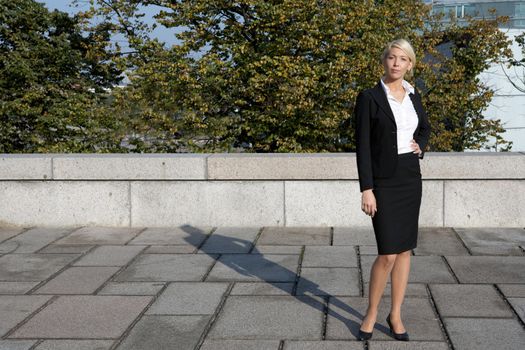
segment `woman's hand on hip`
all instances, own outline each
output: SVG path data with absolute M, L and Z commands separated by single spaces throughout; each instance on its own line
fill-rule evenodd
M 422 152 L 420 148 L 418 143 L 413 139 L 409 142 L 411 143 L 412 150 L 413 148 L 413 153 L 420 155 Z
M 372 189 L 369 189 L 362 192 L 362 199 L 361 208 L 365 213 L 373 218 L 376 212 L 377 212 L 376 199 Z

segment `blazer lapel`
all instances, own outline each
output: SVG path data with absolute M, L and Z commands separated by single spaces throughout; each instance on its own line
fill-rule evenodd
M 381 87 L 381 82 L 378 82 L 374 87 L 372 90 L 372 95 L 373 97 L 376 101 L 378 105 L 390 118 L 394 123 L 395 125 L 395 118 L 393 113 L 391 109 L 385 92 L 382 86 Z
M 421 122 L 423 113 L 422 108 L 423 108 L 422 105 L 417 97 L 412 93 L 409 94 L 409 95 L 411 99 L 415 110 L 418 117 L 418 128 Z

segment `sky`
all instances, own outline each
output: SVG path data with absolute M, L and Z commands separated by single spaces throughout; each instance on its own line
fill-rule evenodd
M 74 14 L 80 11 L 89 9 L 89 0 L 85 0 L 79 1 L 77 7 L 73 6 L 73 0 L 36 0 L 39 2 L 44 4 L 50 11 L 55 9 L 72 14 Z M 175 36 L 176 30 L 171 28 L 166 28 L 159 24 L 159 27 L 156 28 L 153 33 L 153 36 L 164 42 L 169 46 L 173 44 L 178 42 Z M 153 16 L 159 11 L 153 6 L 144 9 L 145 16 L 144 18 L 146 23 L 151 24 L 155 22 Z

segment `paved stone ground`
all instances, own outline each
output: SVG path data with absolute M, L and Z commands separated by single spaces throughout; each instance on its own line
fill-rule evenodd
M 372 340 L 365 343 L 355 340 L 366 307 L 369 275 L 376 251 L 373 233 L 369 228 L 196 227 L 186 226 L 170 228 L 115 228 L 93 227 L 69 228 L 0 228 L 0 350 L 77 350 L 130 349 L 151 350 L 168 349 L 235 350 L 436 349 L 524 349 L 525 340 L 525 228 L 421 228 L 419 235 L 418 246 L 413 252 L 410 278 L 403 309 L 403 320 L 412 340 L 407 343 L 395 341 L 389 334 L 385 320 L 390 304 L 390 285 L 387 286 Z

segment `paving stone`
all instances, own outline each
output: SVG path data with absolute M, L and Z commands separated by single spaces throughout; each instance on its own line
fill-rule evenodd
M 318 341 L 307 341 L 289 340 L 285 340 L 283 350 L 364 350 L 364 343 L 360 341 L 332 341 L 328 340 Z
M 75 266 L 124 266 L 143 250 L 144 246 L 101 246 L 96 248 L 73 264 Z
M 163 246 L 152 246 L 148 247 L 144 253 L 147 254 L 189 254 L 194 253 L 197 248 L 192 245 L 165 245 Z
M 378 253 L 377 246 L 375 245 L 360 245 L 359 247 L 359 251 L 360 255 L 376 255 L 377 257 Z
M 221 227 L 215 230 L 200 249 L 199 252 L 210 253 L 248 253 L 252 247 L 255 239 L 260 229 L 257 227 Z
M 148 228 L 141 233 L 128 244 L 132 245 L 189 245 L 197 248 L 208 236 L 212 228 L 210 227 L 195 227 L 187 225 L 189 226 L 162 228 L 163 227 L 155 228 L 156 227 Z
M 263 282 L 236 282 L 233 288 L 230 293 L 230 295 L 291 295 L 294 287 L 294 283 L 280 282 L 267 283 Z
M 513 313 L 492 285 L 444 284 L 430 284 L 429 286 L 438 310 L 442 317 L 456 316 L 463 317 L 513 317 Z
M 518 315 L 520 317 L 521 321 L 525 323 L 525 298 L 508 298 L 508 300 Z
M 322 299 L 316 297 L 302 296 L 298 297 L 288 296 L 229 296 L 226 301 L 222 311 L 208 335 L 208 339 L 248 339 L 252 340 L 265 339 L 294 339 L 321 340 L 324 303 Z
M 366 310 L 368 305 L 368 298 L 354 297 L 329 297 L 329 312 L 327 322 L 326 339 L 346 339 L 355 340 L 357 336 L 362 320 L 366 314 Z M 409 335 L 411 340 L 423 340 L 427 341 L 434 340 L 444 341 L 440 326 L 428 299 L 424 298 L 405 297 L 401 315 L 403 323 Z M 393 340 L 389 333 L 389 329 L 386 322 L 386 318 L 390 310 L 390 304 L 387 299 L 382 299 L 379 308 L 377 322 L 375 326 L 373 336 L 374 340 Z
M 117 349 L 120 350 L 142 350 L 146 349 L 165 350 L 193 350 L 197 343 L 209 320 L 209 316 L 143 316 L 135 326 Z
M 121 336 L 126 329 L 147 305 L 153 297 L 147 296 L 62 296 L 42 310 L 12 334 L 9 338 L 39 338 L 98 339 L 117 338 Z
M 228 287 L 228 283 L 213 283 L 197 282 L 193 283 L 189 282 L 170 283 L 168 286 L 148 310 L 145 314 L 180 315 L 184 314 L 189 315 L 193 314 L 195 315 L 200 314 L 205 315 L 214 313 Z
M 52 254 L 76 253 L 80 254 L 84 253 L 88 251 L 94 247 L 94 245 L 78 245 L 56 244 L 51 244 L 39 251 L 39 253 Z
M 497 284 L 498 287 L 507 298 L 510 297 L 525 297 L 525 284 Z
M 266 245 L 330 245 L 330 227 L 264 227 L 257 244 Z
M 2 242 L 11 238 L 17 235 L 23 231 L 24 231 L 24 228 L 8 227 L 0 227 L 0 242 Z
M 525 341 L 525 332 L 516 319 L 498 319 L 492 318 L 488 319 L 478 318 L 444 318 L 444 323 L 453 345 L 455 349 L 470 350 L 492 350 L 496 349 L 501 350 L 508 350 L 521 349 Z
M 71 267 L 61 273 L 38 289 L 34 294 L 92 294 L 114 274 L 119 270 L 119 267 Z
M 448 350 L 449 348 L 446 342 L 428 341 L 418 341 L 410 340 L 409 342 L 389 341 L 376 341 L 372 340 L 368 342 L 369 345 L 368 349 L 371 350 L 422 350 L 420 349 L 429 350 Z
M 0 350 L 29 350 L 36 342 L 37 341 L 31 340 L 0 340 Z
M 430 228 L 419 228 L 418 233 L 418 241 L 417 246 L 414 250 L 414 255 L 469 255 L 468 251 L 465 247 L 452 228 L 444 227 L 434 227 Z
M 374 232 L 372 226 L 368 226 L 364 227 L 334 227 L 333 232 L 333 246 L 347 245 L 351 246 L 360 245 L 368 245 L 375 246 L 376 242 Z
M 115 279 L 115 281 L 141 281 L 145 282 L 152 281 L 200 281 L 209 269 L 214 263 L 216 257 L 212 257 L 208 255 L 186 254 L 145 254 L 140 256 L 134 261 L 121 273 Z
M 22 282 L 39 281 L 43 281 L 61 269 L 79 256 L 76 254 L 55 254 L 51 255 L 47 254 L 12 254 L 8 255 L 0 256 L 0 281 Z
M 23 294 L 29 291 L 30 290 L 40 282 L 0 282 L 0 295 L 5 294 Z
M 0 297 L 0 338 L 4 335 L 27 317 L 51 299 L 51 297 L 45 296 L 9 296 L 5 295 Z
M 90 227 L 82 227 L 56 242 L 53 244 L 60 244 L 77 245 L 81 244 L 98 245 L 109 244 L 122 245 L 133 239 L 143 228 L 117 227 Z
M 297 295 L 308 294 L 315 295 L 356 296 L 360 296 L 359 279 L 359 272 L 357 268 L 302 268 L 297 290 Z
M 493 256 L 445 256 L 455 274 L 461 283 L 523 283 L 525 280 L 525 261 L 522 257 L 506 256 L 499 257 Z
M 164 287 L 165 283 L 159 282 L 110 282 L 104 286 L 103 289 L 98 292 L 97 295 L 155 295 Z
M 428 297 L 427 289 L 425 284 L 421 283 L 408 283 L 405 292 L 405 296 L 422 297 Z M 387 283 L 382 296 L 391 296 L 391 283 Z M 368 296 L 369 290 L 369 281 L 365 281 L 363 288 L 363 292 L 365 296 Z
M 441 256 L 411 256 L 409 279 L 408 283 L 457 283 Z M 363 255 L 361 258 L 361 265 L 363 276 L 363 281 L 369 281 L 371 268 L 376 256 Z M 390 282 L 390 274 L 387 281 Z
M 279 340 L 205 340 L 200 348 L 200 350 L 262 350 L 278 350 L 280 342 Z
M 37 227 L 29 230 L 0 244 L 0 253 L 11 253 L 22 254 L 33 253 L 44 247 L 54 241 L 68 234 L 72 229 L 60 228 L 51 228 Z
M 344 246 L 306 246 L 302 263 L 302 267 L 357 267 L 357 256 L 354 247 Z
M 113 340 L 46 340 L 37 346 L 35 350 L 109 350 L 114 342 Z
M 256 245 L 251 252 L 253 254 L 286 254 L 290 255 L 291 254 L 301 254 L 301 252 L 303 248 L 303 246 L 293 246 L 289 245 L 287 246 L 265 245 Z
M 525 229 L 521 228 L 511 228 L 501 227 L 487 228 L 481 227 L 483 228 L 453 228 L 468 246 L 473 246 L 496 245 L 511 243 L 518 245 L 525 244 Z
M 246 254 L 226 254 L 221 256 L 207 277 L 206 281 L 248 281 L 285 282 L 294 281 L 296 277 L 296 272 L 298 267 L 299 255 L 278 255 Z
M 502 256 L 500 255 L 507 256 L 521 256 L 525 255 L 520 246 L 511 244 L 501 244 L 497 246 L 492 245 L 488 246 L 478 246 L 470 247 L 470 252 L 471 250 L 472 255 L 493 255 Z

